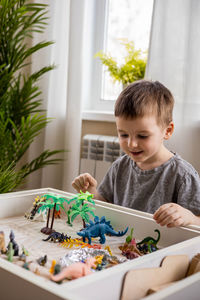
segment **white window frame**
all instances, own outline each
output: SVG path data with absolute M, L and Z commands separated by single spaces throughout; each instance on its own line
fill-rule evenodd
M 99 120 L 114 121 L 113 113 L 114 105 L 114 101 L 105 100 L 101 99 L 102 77 L 102 70 L 103 66 L 99 58 L 94 58 L 94 55 L 99 51 L 104 49 L 104 44 L 105 40 L 104 33 L 105 33 L 108 8 L 109 0 L 88 0 L 85 11 L 85 18 L 84 51 L 84 61 L 83 61 L 85 73 L 83 78 L 85 91 L 84 90 L 85 100 L 83 106 L 83 119 L 88 119 L 89 121 L 91 115 L 91 119 Z
M 83 64 L 83 69 L 85 70 L 83 78 L 83 85 L 84 89 L 83 93 L 84 97 L 84 102 L 82 108 L 82 118 L 86 120 L 110 121 L 112 122 L 115 120 L 114 115 L 114 109 L 115 101 L 111 100 L 105 100 L 101 98 L 102 93 L 102 70 L 104 67 L 101 62 L 99 58 L 94 58 L 94 55 L 101 50 L 105 52 L 105 46 L 106 42 L 105 37 L 105 31 L 107 27 L 108 16 L 109 8 L 109 0 L 86 0 L 85 11 L 84 35 Z

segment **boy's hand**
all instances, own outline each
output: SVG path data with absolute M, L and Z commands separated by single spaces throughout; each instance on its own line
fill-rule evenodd
M 162 226 L 173 227 L 185 226 L 190 225 L 195 223 L 197 217 L 190 211 L 187 209 L 177 204 L 173 203 L 168 203 L 163 205 L 154 213 L 153 217 L 156 222 Z
M 84 173 L 80 175 L 73 180 L 72 185 L 76 190 L 78 192 L 80 192 L 80 189 L 83 192 L 89 191 L 90 193 L 95 194 L 96 194 L 97 182 L 89 173 Z

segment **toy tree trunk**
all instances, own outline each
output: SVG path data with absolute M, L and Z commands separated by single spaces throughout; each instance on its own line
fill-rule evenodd
M 86 228 L 86 223 L 84 219 L 82 219 L 83 223 L 83 228 Z
M 83 224 L 83 228 L 86 228 L 86 224 L 84 219 L 82 217 Z M 82 208 L 84 204 L 84 200 L 82 203 Z
M 67 212 L 67 224 L 71 225 L 72 226 L 70 218 L 71 208 L 71 206 L 70 206 Z
M 52 230 L 55 216 L 56 202 L 54 205 L 52 217 L 52 220 L 50 229 Z
M 46 226 L 48 229 L 49 225 L 50 213 L 50 209 L 48 209 L 47 221 Z
M 48 235 L 52 233 L 54 230 L 53 229 L 48 227 L 49 226 L 50 212 L 50 208 L 48 209 L 48 213 L 46 227 L 42 228 L 41 231 L 43 233 Z M 53 216 L 52 218 L 54 219 Z

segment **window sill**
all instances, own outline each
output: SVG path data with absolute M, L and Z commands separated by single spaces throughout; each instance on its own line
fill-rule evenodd
M 115 122 L 115 118 L 113 112 L 101 111 L 91 111 L 87 110 L 89 111 L 83 111 L 82 114 L 82 120 L 96 121 L 109 122 Z

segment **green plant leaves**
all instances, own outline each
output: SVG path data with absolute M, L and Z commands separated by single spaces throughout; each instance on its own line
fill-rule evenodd
M 114 81 L 117 81 L 122 82 L 123 85 L 133 82 L 140 79 L 144 78 L 147 58 L 146 53 L 141 50 L 136 50 L 134 44 L 134 42 L 130 41 L 130 42 L 125 39 L 121 39 L 121 43 L 125 48 L 127 52 L 127 56 L 124 57 L 124 64 L 123 64 L 119 66 L 116 61 L 111 55 L 104 53 L 100 51 L 96 53 L 95 57 L 99 57 L 103 65 L 107 66 L 107 69 Z
M 11 191 L 21 184 L 26 176 L 35 171 L 47 165 L 59 163 L 63 159 L 59 156 L 65 150 L 46 150 L 29 162 L 22 164 L 21 160 L 24 156 L 34 140 L 42 131 L 52 119 L 46 117 L 45 111 L 41 109 L 42 100 L 38 83 L 42 76 L 53 69 L 54 65 L 46 66 L 30 74 L 30 63 L 31 65 L 32 55 L 49 46 L 54 42 L 50 41 L 44 41 L 33 44 L 32 37 L 34 33 L 43 33 L 48 21 L 47 14 L 47 5 L 38 3 L 31 3 L 27 0 L 0 0 L 0 145 L 0 182 L 4 183 L 4 187 L 0 188 L 0 192 L 6 192 Z M 26 70 L 23 69 L 26 65 Z
M 16 172 L 13 168 L 13 167 L 12 163 L 11 165 L 4 169 L 1 166 L 0 171 L 0 193 L 6 193 L 11 191 L 17 187 L 23 180 L 23 175 L 20 171 Z
M 75 202 L 71 207 L 69 210 L 70 211 L 69 215 L 71 216 L 71 222 L 73 222 L 76 217 L 80 215 L 80 216 L 84 221 L 89 222 L 90 218 L 89 219 L 89 214 L 91 214 L 94 218 L 95 216 L 93 210 L 95 210 L 95 208 L 88 205 L 88 203 L 90 203 L 94 205 L 95 205 L 95 202 L 91 199 L 95 196 L 92 194 L 91 194 L 88 192 L 83 193 L 81 190 L 80 193 L 76 194 L 76 196 L 70 199 L 69 198 L 69 203 L 74 202 Z M 87 203 L 85 203 L 86 201 Z

